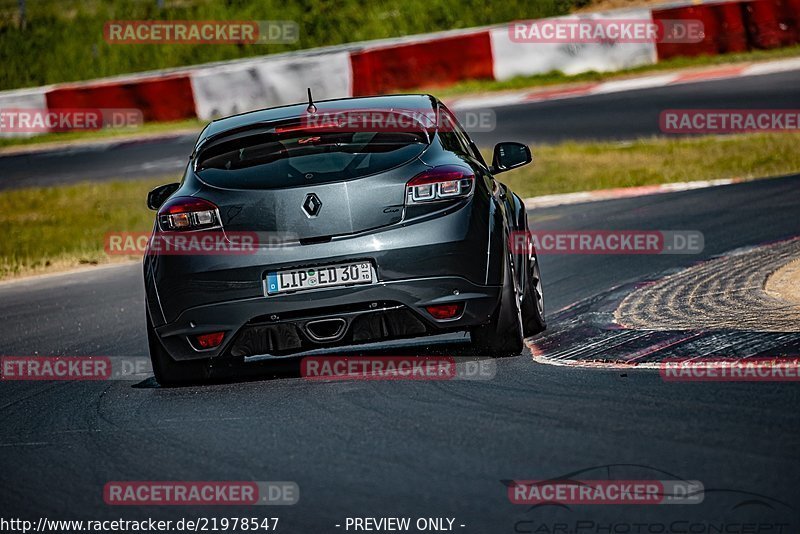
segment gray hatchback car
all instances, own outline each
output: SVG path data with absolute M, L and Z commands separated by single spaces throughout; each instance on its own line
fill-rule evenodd
M 520 354 L 524 338 L 545 329 L 540 271 L 534 248 L 528 239 L 514 247 L 515 236 L 529 234 L 526 213 L 522 200 L 494 176 L 532 161 L 529 148 L 519 143 L 498 143 L 490 166 L 453 115 L 438 99 L 428 95 L 398 95 L 323 101 L 255 111 L 214 121 L 201 132 L 180 184 L 163 185 L 148 193 L 148 206 L 158 212 L 144 261 L 148 340 L 156 379 L 163 384 L 202 381 L 216 364 L 240 362 L 255 356 L 279 357 L 320 348 L 467 331 L 476 352 L 494 356 Z

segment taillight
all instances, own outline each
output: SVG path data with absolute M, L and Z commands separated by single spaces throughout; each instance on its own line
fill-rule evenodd
M 462 306 L 459 302 L 454 304 L 448 304 L 427 306 L 426 309 L 435 319 L 440 320 L 451 319 L 459 315 L 462 310 Z
M 201 349 L 207 349 L 214 348 L 220 345 L 224 338 L 225 332 L 213 332 L 215 333 L 202 334 L 196 336 L 196 340 Z
M 159 227 L 163 231 L 185 231 L 211 229 L 220 227 L 219 213 L 217 206 L 207 200 L 191 197 L 177 197 L 170 200 L 159 209 L 158 216 Z
M 445 200 L 469 195 L 472 189 L 475 177 L 473 172 L 467 168 L 454 165 L 443 165 L 420 173 L 409 181 L 406 186 L 406 196 L 407 204 L 412 204 L 440 200 Z

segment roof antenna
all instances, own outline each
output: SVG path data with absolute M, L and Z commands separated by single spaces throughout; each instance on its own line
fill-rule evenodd
M 307 90 L 308 98 L 308 102 L 307 113 L 313 114 L 316 113 L 317 109 L 313 101 L 312 96 L 311 89 L 310 86 Z

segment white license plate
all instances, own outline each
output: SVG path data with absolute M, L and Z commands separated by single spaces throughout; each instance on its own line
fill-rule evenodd
M 317 288 L 369 283 L 374 282 L 374 272 L 369 262 L 357 262 L 352 263 L 282 271 L 268 273 L 265 279 L 265 290 L 267 295 L 313 289 Z

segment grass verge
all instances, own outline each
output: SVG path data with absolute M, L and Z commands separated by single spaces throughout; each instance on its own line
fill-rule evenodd
M 656 138 L 624 143 L 569 143 L 535 148 L 536 164 L 500 175 L 500 179 L 523 197 L 597 189 L 733 177 L 745 179 L 780 175 L 800 171 L 799 134 L 784 133 L 674 139 Z M 153 213 L 144 206 L 146 192 L 157 185 L 174 181 L 174 176 L 160 179 L 77 184 L 67 186 L 0 191 L 0 222 L 7 231 L 0 243 L 0 279 L 77 267 L 81 265 L 107 263 L 125 258 L 107 256 L 103 250 L 106 232 L 147 232 L 152 227 Z
M 749 179 L 782 175 L 800 171 L 800 153 L 796 148 L 800 142 L 800 133 L 771 133 L 685 138 L 653 138 L 627 142 L 582 143 L 570 142 L 549 146 L 533 147 L 534 164 L 500 175 L 499 179 L 523 197 L 622 187 L 725 178 Z
M 0 279 L 60 270 L 127 259 L 123 257 L 110 257 L 104 253 L 104 240 L 106 232 L 147 231 L 153 226 L 153 213 L 145 207 L 145 199 L 148 191 L 158 185 L 175 181 L 175 176 L 165 178 L 130 181 L 90 183 L 54 187 L 30 188 L 0 192 L 0 222 L 6 229 L 6 234 L 0 242 Z

